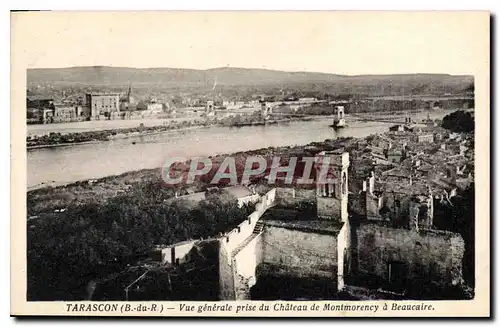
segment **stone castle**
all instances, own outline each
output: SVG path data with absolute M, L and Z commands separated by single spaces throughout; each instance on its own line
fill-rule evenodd
M 303 191 L 301 196 L 297 190 L 276 188 L 274 204 L 264 213 L 249 237 L 235 247 L 230 241 L 221 243 L 220 270 L 221 299 L 251 299 L 250 289 L 259 282 L 259 277 L 270 274 L 308 280 L 320 279 L 328 281 L 340 292 L 351 286 L 360 286 L 400 294 L 414 293 L 425 297 L 425 292 L 444 291 L 462 283 L 462 259 L 464 251 L 464 242 L 459 234 L 432 229 L 433 209 L 432 193 L 427 196 L 392 198 L 376 192 L 375 177 L 371 176 L 362 191 L 362 205 L 365 209 L 361 216 L 350 217 L 348 209 L 349 196 L 348 183 L 349 153 L 335 152 L 319 152 L 316 168 L 320 167 L 323 159 L 329 157 L 331 181 L 325 184 L 316 183 L 316 191 Z M 316 214 L 312 213 L 307 217 L 294 208 L 294 204 L 305 198 L 316 200 Z M 382 203 L 393 210 L 392 216 L 381 213 Z
M 218 300 L 238 300 L 261 299 L 257 290 L 270 287 L 259 284 L 264 281 L 274 281 L 276 288 L 289 288 L 302 281 L 309 283 L 317 281 L 315 290 L 302 293 L 298 291 L 290 295 L 291 299 L 327 299 L 336 298 L 353 290 L 360 289 L 373 293 L 374 298 L 382 298 L 387 295 L 418 299 L 433 298 L 438 294 L 446 294 L 463 284 L 462 271 L 462 261 L 464 253 L 464 241 L 459 234 L 433 228 L 433 208 L 432 193 L 415 196 L 378 192 L 374 174 L 363 183 L 363 189 L 356 195 L 358 212 L 350 207 L 352 195 L 348 186 L 349 154 L 341 151 L 322 152 L 317 155 L 315 169 L 319 168 L 327 157 L 329 162 L 328 179 L 325 183 L 316 182 L 315 189 L 274 188 L 261 196 L 254 212 L 243 222 L 234 229 L 218 238 Z M 163 249 L 163 263 L 179 265 L 189 261 L 192 254 L 205 241 L 190 241 L 173 245 Z M 286 280 L 295 282 L 279 284 Z M 278 295 L 269 298 L 280 299 Z

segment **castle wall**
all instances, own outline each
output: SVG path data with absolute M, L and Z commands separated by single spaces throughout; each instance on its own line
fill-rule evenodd
M 233 262 L 235 262 L 235 271 L 236 273 L 245 277 L 250 277 L 255 276 L 255 269 L 257 265 L 261 260 L 262 256 L 262 243 L 261 235 L 257 235 L 233 257 Z
M 361 223 L 357 229 L 358 273 L 372 275 L 387 281 L 389 277 L 389 263 L 396 261 L 403 262 L 407 268 L 406 278 L 411 279 L 431 280 L 441 286 L 449 286 L 458 284 L 461 280 L 462 260 L 464 249 L 464 242 L 459 234 L 443 231 L 426 230 L 422 229 L 418 232 L 414 230 L 390 228 L 378 223 Z
M 283 188 L 276 188 L 276 205 L 286 207 L 292 207 L 304 202 L 316 201 L 316 189 L 305 189 Z
M 319 277 L 323 277 L 332 278 L 332 281 L 336 282 L 337 276 L 337 236 L 329 234 L 321 234 L 301 231 L 294 229 L 281 228 L 267 225 L 262 236 L 262 263 L 277 268 L 276 273 L 300 278 Z
M 335 198 L 317 197 L 317 210 L 318 218 L 328 219 L 332 219 L 338 221 L 342 221 L 341 214 L 343 205 L 341 200 Z M 345 206 L 347 205 L 347 201 L 345 201 Z
M 366 212 L 367 207 L 366 202 L 366 192 L 361 191 L 363 192 L 357 193 L 353 193 L 349 194 L 348 199 L 348 203 L 349 211 L 358 217 L 366 217 Z
M 256 271 L 257 265 L 261 262 L 262 254 L 262 250 L 261 235 L 256 234 L 249 243 L 244 246 L 233 258 L 234 283 L 235 295 L 236 300 L 250 300 L 250 289 L 256 282 Z
M 339 233 L 337 240 L 337 285 L 339 290 L 342 290 L 344 288 L 346 275 L 350 269 L 350 248 L 351 244 L 350 237 L 350 226 L 349 221 L 346 221 L 342 227 Z
M 227 253 L 230 254 L 241 245 L 243 244 L 245 240 L 251 236 L 257 222 L 267 209 L 275 204 L 276 194 L 276 189 L 272 189 L 264 195 L 262 196 L 260 201 L 256 204 L 255 211 L 249 215 L 247 219 L 238 225 L 238 226 L 227 233 L 221 238 L 221 245 L 224 246 Z
M 221 239 L 221 243 L 225 248 L 227 253 L 230 254 L 243 243 L 246 239 L 252 235 L 254 229 L 257 222 L 261 215 L 256 211 L 248 216 L 248 218 L 232 230 L 224 235 Z
M 253 233 L 258 221 L 267 209 L 275 204 L 276 194 L 276 189 L 272 189 L 261 197 L 260 201 L 256 205 L 255 211 L 249 215 L 247 219 L 219 239 L 220 246 L 219 253 L 219 296 L 221 300 L 244 299 L 249 295 L 249 289 L 255 282 L 255 270 L 257 265 L 260 260 L 260 237 Z
M 164 264 L 168 263 L 175 264 L 177 259 L 179 260 L 179 263 L 184 263 L 185 261 L 189 261 L 188 254 L 194 246 L 197 240 L 188 241 L 182 242 L 166 247 L 161 250 L 162 254 L 162 263 Z
M 366 192 L 366 197 L 365 201 L 366 205 L 366 216 L 370 219 L 381 219 L 379 212 L 380 208 L 380 198 L 373 195 L 368 192 Z
M 233 267 L 231 263 L 231 259 L 230 254 L 228 254 L 224 246 L 223 247 L 219 239 L 219 300 L 235 300 L 234 275 Z

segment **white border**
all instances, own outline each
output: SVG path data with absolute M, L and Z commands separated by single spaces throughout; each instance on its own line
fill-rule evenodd
M 164 1 L 120 1 L 114 4 L 95 0 L 80 1 L 79 3 L 64 1 L 35 1 L 17 0 L 19 1 L 2 2 L 2 14 L 3 29 L 1 34 L 4 52 L 4 62 L 2 74 L 7 81 L 6 85 L 10 85 L 10 20 L 8 10 L 14 9 L 71 10 L 151 10 L 159 9 L 168 10 L 215 10 L 219 9 L 230 10 L 276 10 L 280 9 L 307 10 L 412 10 L 472 10 L 485 9 L 498 13 L 499 0 L 450 1 L 424 0 L 411 2 L 405 1 L 368 1 L 354 0 L 334 4 L 315 0 L 301 1 L 291 0 L 281 3 L 272 3 L 268 0 L 240 1 L 223 1 L 219 0 L 205 1 L 184 1 L 176 3 L 168 3 Z M 4 212 L 2 224 L 3 238 L 5 242 L 1 251 L 3 262 L 8 263 L 10 254 L 9 246 L 7 242 L 9 233 L 10 201 L 8 194 L 10 193 L 10 161 L 7 155 L 10 151 L 10 110 L 7 110 L 7 114 L 2 117 L 0 131 L 1 135 L 0 142 L 5 154 L 3 158 L 0 182 L 3 187 L 1 207 Z M 2 306 L 6 312 L 2 317 L 9 320 L 10 325 L 15 321 L 11 318 L 7 318 L 10 311 L 10 299 L 9 292 L 5 291 L 2 294 Z M 8 264 L 4 264 L 1 273 L 2 280 L 7 290 L 10 272 Z M 4 99 L 10 99 L 10 88 L 3 87 Z M 457 323 L 454 321 L 438 321 L 432 322 L 426 321 L 425 324 L 430 324 Z M 259 325 L 278 323 L 267 321 L 256 321 Z M 112 321 L 99 321 L 97 325 L 110 323 Z M 494 136 L 495 142 L 498 146 L 498 136 L 496 132 Z M 498 249 L 495 253 L 496 262 L 499 256 Z M 158 323 L 175 323 L 172 321 L 162 321 Z M 496 236 L 500 224 L 496 223 Z M 498 101 L 495 101 L 495 109 L 498 110 Z M 419 321 L 406 322 L 407 323 L 423 323 Z M 495 118 L 495 123 L 498 123 L 498 113 Z M 498 200 L 498 191 L 494 200 Z M 494 301 L 496 305 L 494 309 L 498 306 L 498 301 Z M 221 323 L 213 320 L 212 324 Z M 497 174 L 495 182 L 500 178 Z M 369 321 L 359 321 L 356 323 L 361 323 Z M 498 59 L 497 53 L 494 59 Z M 332 321 L 322 323 L 334 323 Z M 335 324 L 343 322 L 335 321 Z

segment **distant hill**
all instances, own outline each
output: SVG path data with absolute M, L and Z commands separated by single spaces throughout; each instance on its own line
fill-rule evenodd
M 474 81 L 473 77 L 465 75 L 429 74 L 379 75 L 363 75 L 351 76 L 310 72 L 290 72 L 261 69 L 231 68 L 217 68 L 205 70 L 166 68 L 149 68 L 143 69 L 101 66 L 87 67 L 56 68 L 46 69 L 28 69 L 27 74 L 28 85 L 50 85 L 57 87 L 80 85 L 101 86 L 113 87 L 126 85 L 130 82 L 136 87 L 174 87 L 179 88 L 188 87 L 211 87 L 217 80 L 217 85 L 224 86 L 300 85 L 305 84 L 315 84 L 322 87 L 329 86 L 329 92 L 337 90 L 348 91 L 354 93 L 386 93 L 390 90 L 404 85 L 406 92 L 416 94 L 439 92 L 460 92 L 471 88 Z

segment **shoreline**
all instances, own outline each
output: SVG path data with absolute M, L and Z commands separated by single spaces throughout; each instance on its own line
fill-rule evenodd
M 154 132 L 135 135 L 129 135 L 123 134 L 123 136 L 112 138 L 105 140 L 97 140 L 80 142 L 70 143 L 60 143 L 43 145 L 27 146 L 26 148 L 28 151 L 33 150 L 47 148 L 52 148 L 68 146 L 75 146 L 89 144 L 98 144 L 117 140 L 121 140 L 138 137 L 143 136 L 147 136 L 167 133 L 172 132 L 183 131 L 195 129 L 209 128 L 213 126 L 196 125 L 198 126 L 185 127 L 185 128 L 174 129 L 162 131 L 154 131 Z
M 67 187 L 73 187 L 82 185 L 91 186 L 94 184 L 106 183 L 119 178 L 125 178 L 128 176 L 136 174 L 143 174 L 152 173 L 158 169 L 158 167 L 154 167 L 150 168 L 144 168 L 136 170 L 131 170 L 123 173 L 95 178 L 84 179 L 70 182 L 46 183 L 35 185 L 36 186 L 27 187 L 27 193 L 39 191 L 45 189 L 55 189 Z M 275 150 L 288 147 L 293 148 L 304 148 L 311 146 L 316 146 L 315 143 L 325 144 L 328 140 L 318 142 L 309 142 L 305 144 L 297 144 L 285 146 L 274 147 L 266 147 L 245 151 L 241 151 L 230 153 L 222 153 L 209 156 L 209 158 L 235 156 L 239 154 L 256 153 L 269 150 L 271 148 Z M 340 137 L 329 141 L 342 142 L 351 139 L 359 139 L 355 137 Z M 191 157 L 188 160 L 195 158 Z
M 111 135 L 105 136 L 109 139 L 101 140 L 93 140 L 71 143 L 67 142 L 63 143 L 45 144 L 26 146 L 26 151 L 48 148 L 55 148 L 59 147 L 101 143 L 116 140 L 126 139 L 141 136 L 155 135 L 169 132 L 184 131 L 194 129 L 217 127 L 224 127 L 233 128 L 259 126 L 274 125 L 281 123 L 288 123 L 298 121 L 310 121 L 326 119 L 331 119 L 336 116 L 331 114 L 329 115 L 310 115 L 306 117 L 294 117 L 283 119 L 272 120 L 265 122 L 260 121 L 250 122 L 245 122 L 227 125 L 222 123 L 212 123 L 208 125 L 200 124 L 192 126 L 173 128 L 158 131 L 154 129 L 160 129 L 166 127 L 165 125 L 156 125 L 143 127 L 152 130 L 151 132 L 143 132 L 142 134 L 130 135 L 119 133 L 122 131 L 140 128 L 138 127 L 129 127 L 79 132 L 73 134 L 78 135 L 89 133 L 108 133 Z M 355 118 L 359 120 L 361 113 L 366 116 L 367 122 L 372 119 L 393 118 L 399 119 L 408 114 L 418 114 L 424 112 L 426 109 L 419 109 L 417 110 L 405 110 L 389 114 L 383 111 L 379 112 L 370 112 L 367 116 L 364 112 L 348 114 L 345 115 L 346 119 Z M 451 112 L 459 109 L 442 109 L 438 112 Z M 38 137 L 47 137 L 50 132 L 43 135 L 35 136 Z M 119 134 L 119 137 L 114 136 Z
M 317 117 L 307 117 L 308 119 L 299 118 L 293 119 L 276 120 L 268 122 L 245 123 L 233 125 L 216 124 L 206 125 L 198 125 L 164 130 L 148 132 L 133 135 L 121 134 L 118 131 L 127 129 L 105 130 L 85 132 L 80 133 L 92 133 L 113 132 L 117 132 L 118 137 L 112 137 L 105 140 L 93 140 L 80 142 L 47 144 L 26 146 L 26 151 L 48 148 L 54 148 L 68 146 L 72 146 L 90 144 L 97 144 L 117 140 L 127 139 L 136 137 L 162 134 L 170 132 L 184 131 L 198 129 L 217 127 L 239 128 L 240 127 L 274 125 L 281 123 L 287 123 L 297 121 L 307 121 L 330 118 L 333 116 L 321 116 Z M 165 127 L 162 125 L 148 127 L 151 128 L 158 128 Z

